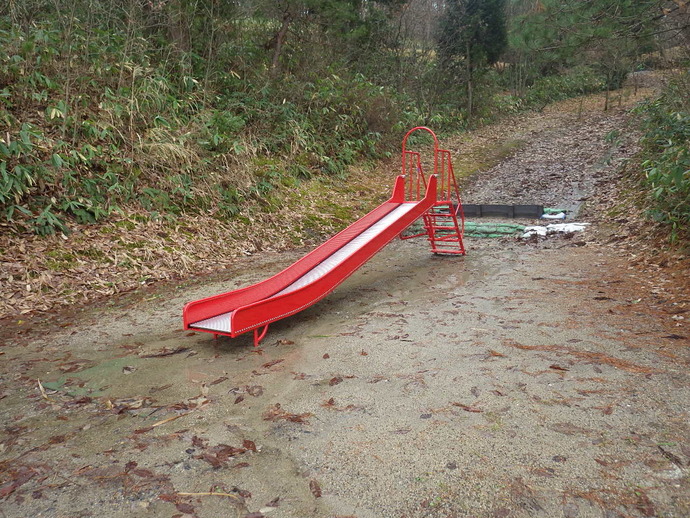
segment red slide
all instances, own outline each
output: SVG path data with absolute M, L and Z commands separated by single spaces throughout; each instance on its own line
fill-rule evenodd
M 403 142 L 403 174 L 397 177 L 392 197 L 372 211 L 275 276 L 254 285 L 185 304 L 183 312 L 184 328 L 233 337 L 253 330 L 255 347 L 265 335 L 269 324 L 304 310 L 326 296 L 387 244 L 420 218 L 424 219 L 425 231 L 420 235 L 427 235 L 434 253 L 464 255 L 461 230 L 456 217 L 461 208 L 459 201 L 451 202 L 448 186 L 456 185 L 447 151 L 440 150 L 435 135 L 426 128 L 415 128 L 408 133 Z M 419 154 L 404 150 L 409 134 L 418 129 L 426 130 L 434 136 L 434 174 L 427 178 L 423 175 Z M 454 221 L 453 231 L 449 233 L 448 219 Z M 439 189 L 444 200 L 437 200 Z M 441 185 L 437 182 L 441 172 Z M 448 248 L 451 241 L 455 248 Z
M 327 295 L 380 250 L 432 207 L 436 201 L 436 176 L 430 176 L 424 199 L 418 201 L 404 202 L 404 177 L 397 177 L 393 196 L 371 212 L 342 231 L 289 267 L 271 278 L 251 286 L 186 304 L 183 312 L 184 328 L 234 337 L 255 329 L 255 346 L 265 334 L 266 329 L 259 335 L 258 328 L 267 328 L 268 324 L 294 314 L 312 305 Z

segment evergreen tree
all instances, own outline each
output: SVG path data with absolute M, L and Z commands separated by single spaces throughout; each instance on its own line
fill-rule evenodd
M 618 88 L 640 54 L 654 51 L 654 35 L 663 16 L 662 8 L 665 3 L 661 0 L 591 0 L 565 3 L 560 0 L 541 0 L 535 3 L 518 0 L 511 0 L 511 10 L 515 15 L 510 22 L 511 64 L 526 69 L 526 74 L 522 74 L 524 84 L 516 85 L 520 91 L 536 77 L 557 74 L 568 68 L 583 65 L 600 70 L 605 77 L 608 88 Z
M 473 91 L 476 74 L 487 67 L 497 62 L 507 45 L 507 33 L 505 17 L 505 0 L 449 0 L 440 24 L 438 42 L 438 50 L 442 66 L 452 69 L 464 70 L 467 89 L 467 110 L 470 117 L 473 112 Z

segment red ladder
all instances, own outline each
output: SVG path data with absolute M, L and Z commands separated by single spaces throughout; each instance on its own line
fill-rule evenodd
M 439 203 L 432 207 L 423 217 L 425 228 L 427 232 L 428 239 L 431 245 L 431 251 L 436 254 L 454 254 L 465 255 L 465 250 L 462 238 L 463 233 L 462 222 L 462 216 L 459 222 L 452 203 Z
M 400 236 L 402 240 L 426 235 L 430 243 L 432 253 L 437 254 L 466 255 L 466 251 L 463 243 L 464 221 L 464 215 L 458 186 L 454 173 L 450 152 L 446 150 L 440 149 L 438 139 L 433 131 L 425 127 L 415 127 L 405 135 L 402 145 L 402 173 L 405 177 L 406 187 L 406 200 L 411 201 L 419 200 L 427 184 L 426 177 L 423 170 L 420 153 L 407 150 L 407 140 L 413 132 L 420 130 L 426 131 L 432 135 L 434 141 L 433 162 L 433 174 L 437 176 L 438 186 L 438 195 L 437 202 L 423 216 L 425 231 L 417 234 Z

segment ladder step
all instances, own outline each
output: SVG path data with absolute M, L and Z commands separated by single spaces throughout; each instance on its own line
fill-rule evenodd
M 435 253 L 448 254 L 461 255 L 465 252 L 464 251 L 460 249 L 453 250 L 449 250 L 433 248 L 431 249 L 432 253 Z
M 439 235 L 437 236 L 442 236 L 447 239 L 450 235 L 451 236 L 458 238 L 462 236 L 458 229 L 449 228 L 427 227 L 427 229 L 432 231 L 433 237 Z

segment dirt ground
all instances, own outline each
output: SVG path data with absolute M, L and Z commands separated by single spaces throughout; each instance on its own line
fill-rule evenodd
M 249 335 L 232 340 L 181 330 L 181 307 L 188 301 L 259 281 L 295 261 L 305 250 L 249 256 L 214 276 L 150 289 L 87 307 L 24 320 L 6 320 L 1 332 L 0 412 L 4 429 L 0 437 L 0 516 L 88 517 L 160 516 L 308 518 L 537 517 L 690 517 L 690 471 L 688 297 L 669 288 L 687 282 L 687 271 L 651 275 L 630 263 L 630 248 L 619 246 L 602 201 L 620 186 L 620 166 L 638 149 L 624 109 L 603 113 L 593 100 L 592 105 L 529 116 L 450 143 L 450 150 L 468 155 L 499 141 L 512 143 L 510 153 L 466 183 L 466 203 L 537 203 L 569 210 L 569 219 L 593 223 L 585 232 L 541 239 L 466 239 L 466 258 L 433 256 L 424 241 L 394 241 L 323 301 L 296 316 L 272 325 L 260 348 L 254 349 Z

